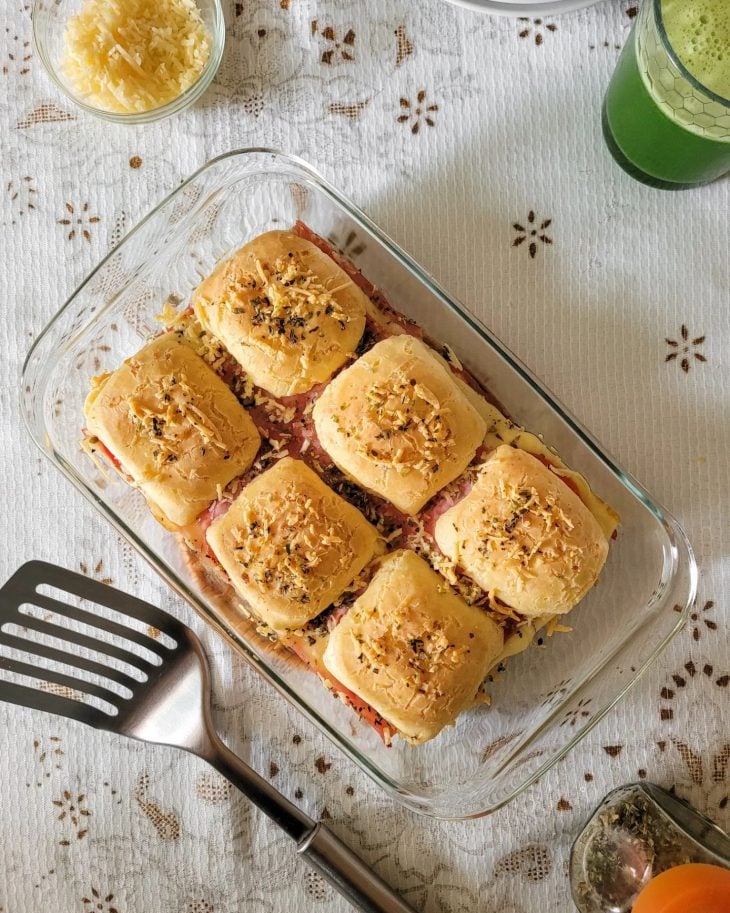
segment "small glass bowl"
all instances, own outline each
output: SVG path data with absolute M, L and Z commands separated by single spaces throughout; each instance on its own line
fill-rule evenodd
M 208 61 L 195 83 L 179 96 L 163 105 L 143 112 L 124 113 L 106 110 L 89 103 L 76 93 L 73 87 L 63 73 L 61 66 L 64 48 L 64 37 L 66 22 L 81 9 L 84 0 L 36 0 L 32 12 L 33 38 L 35 49 L 49 75 L 58 88 L 79 107 L 90 114 L 112 122 L 136 125 L 157 121 L 179 112 L 193 104 L 207 89 L 215 76 L 221 61 L 225 42 L 225 24 L 220 0 L 198 0 L 198 6 L 205 26 L 211 38 L 211 51 Z

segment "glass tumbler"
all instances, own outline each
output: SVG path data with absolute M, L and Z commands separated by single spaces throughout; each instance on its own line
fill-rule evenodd
M 730 171 L 730 80 L 722 78 L 717 82 L 717 66 L 723 54 L 730 55 L 730 42 L 724 47 L 723 28 L 717 29 L 715 25 L 727 26 L 727 0 L 706 0 L 708 15 L 697 14 L 691 20 L 686 13 L 695 0 L 689 0 L 689 6 L 679 9 L 674 5 L 688 0 L 644 0 L 628 40 L 621 54 L 605 97 L 602 115 L 604 138 L 615 160 L 630 175 L 648 185 L 665 189 L 683 189 L 705 184 Z M 692 73 L 683 62 L 689 53 L 693 60 Z M 712 89 L 702 83 L 712 81 Z

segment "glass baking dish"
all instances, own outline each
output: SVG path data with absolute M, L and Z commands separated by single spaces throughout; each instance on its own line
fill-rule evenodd
M 23 367 L 22 408 L 33 439 L 49 458 L 159 572 L 161 576 L 282 693 L 385 790 L 413 810 L 443 818 L 475 817 L 493 811 L 522 791 L 575 745 L 621 698 L 684 623 L 695 594 L 696 568 L 689 544 L 679 526 L 610 457 L 509 351 L 356 208 L 302 161 L 269 149 L 247 149 L 218 157 L 199 170 L 149 214 L 87 278 L 35 342 Z M 507 668 L 489 688 L 493 706 L 472 709 L 433 741 L 414 748 L 398 740 L 387 749 L 375 732 L 332 696 L 291 654 L 260 636 L 238 610 L 232 593 L 214 585 L 173 536 L 154 521 L 141 496 L 113 473 L 101 473 L 79 446 L 83 403 L 92 375 L 115 368 L 161 328 L 155 317 L 167 300 L 184 307 L 197 283 L 222 259 L 261 231 L 291 226 L 298 218 L 335 243 L 398 308 L 422 325 L 432 338 L 449 345 L 514 420 L 540 435 L 620 513 L 622 522 L 600 582 L 569 618 L 574 632 L 546 638 L 546 649 L 533 647 L 508 662 Z

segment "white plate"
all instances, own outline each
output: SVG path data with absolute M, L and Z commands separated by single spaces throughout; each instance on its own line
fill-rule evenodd
M 475 11 L 494 15 L 517 16 L 553 14 L 567 12 L 593 5 L 600 0 L 511 0 L 503 2 L 499 0 L 446 0 L 451 4 Z

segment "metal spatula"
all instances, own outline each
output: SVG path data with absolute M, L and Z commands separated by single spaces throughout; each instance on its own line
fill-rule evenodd
M 62 716 L 143 741 L 179 747 L 206 760 L 292 838 L 298 853 L 355 907 L 368 913 L 415 913 L 414 909 L 396 896 L 388 886 L 323 824 L 312 820 L 236 756 L 222 742 L 212 726 L 210 672 L 200 640 L 188 627 L 156 607 L 82 575 L 37 560 L 24 564 L 0 590 L 0 671 L 0 700 Z M 115 621 L 66 602 L 64 597 L 76 597 L 114 611 L 121 620 Z M 102 637 L 78 631 L 87 626 Z M 69 672 L 56 671 L 59 663 L 71 668 Z M 33 684 L 18 683 L 18 679 L 34 679 Z M 83 656 L 91 651 L 102 659 Z

